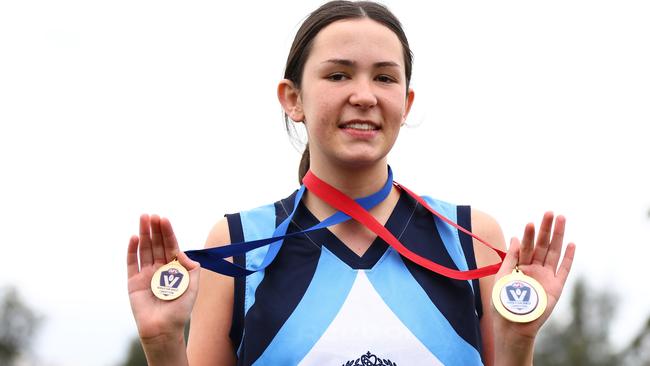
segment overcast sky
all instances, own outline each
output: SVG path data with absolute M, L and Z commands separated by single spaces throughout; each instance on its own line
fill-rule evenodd
M 301 20 L 321 1 L 233 2 L 226 6 L 214 1 L 21 1 L 0 1 L 0 221 L 3 268 L 0 285 L 15 285 L 26 302 L 45 318 L 32 350 L 39 366 L 113 366 L 123 359 L 128 341 L 136 334 L 126 291 L 125 252 L 129 236 L 136 233 L 140 213 L 157 213 L 170 218 L 184 250 L 200 248 L 211 227 L 225 212 L 235 212 L 272 202 L 294 191 L 299 155 L 286 136 L 275 91 L 292 38 Z M 474 206 L 498 218 L 507 237 L 520 235 L 526 222 L 538 222 L 546 209 L 567 215 L 567 237 L 579 246 L 570 285 L 581 275 L 595 288 L 617 292 L 620 306 L 614 326 L 615 343 L 624 344 L 650 313 L 650 296 L 644 288 L 650 241 L 650 172 L 648 168 L 650 107 L 650 4 L 645 1 L 512 1 L 386 2 L 403 22 L 415 56 L 413 84 L 416 94 L 414 109 L 389 159 L 397 180 L 418 193 Z M 565 296 L 555 317 L 560 319 L 569 297 Z

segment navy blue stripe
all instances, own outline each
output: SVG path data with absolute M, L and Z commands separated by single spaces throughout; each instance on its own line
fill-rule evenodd
M 477 266 L 474 249 L 473 240 L 471 236 L 462 232 L 459 229 L 459 236 L 469 269 L 475 269 Z M 458 225 L 471 232 L 472 231 L 471 218 L 471 206 L 457 206 L 457 221 Z M 481 297 L 480 284 L 478 279 L 473 279 L 472 283 L 474 290 L 474 305 L 479 319 L 481 319 L 483 315 L 483 311 Z M 480 326 L 480 322 L 476 322 L 476 332 L 478 339 L 477 349 L 482 355 L 482 340 Z
M 245 281 L 245 277 L 234 277 L 234 299 L 232 319 L 231 329 L 229 334 L 235 352 L 235 354 L 242 340 L 244 325 L 244 317 Z M 240 215 L 240 213 L 226 215 L 229 229 L 230 239 L 232 243 L 244 242 L 244 235 Z M 245 254 L 233 256 L 233 262 L 241 266 L 245 266 L 246 262 Z
M 476 269 L 477 265 L 474 251 L 473 240 L 471 236 L 460 231 L 459 232 L 460 242 L 466 257 L 467 263 L 469 269 Z M 472 228 L 471 221 L 471 206 L 457 206 L 457 220 L 458 225 L 471 232 Z M 482 318 L 483 313 L 479 281 L 480 280 L 476 279 L 472 281 L 475 292 L 475 297 L 476 309 L 479 319 Z
M 255 302 L 251 307 L 246 315 L 245 322 L 245 333 L 244 342 L 238 365 L 250 365 L 256 361 L 266 349 L 299 303 L 308 287 L 315 272 L 320 255 L 320 247 L 315 245 L 303 235 L 286 239 L 275 260 L 265 270 L 264 278 L 257 288 Z M 275 205 L 276 209 L 276 226 L 288 215 L 278 201 Z M 293 206 L 293 195 L 283 201 L 289 211 Z M 301 230 L 292 223 L 288 229 L 288 233 L 295 232 Z M 304 207 L 299 207 L 294 217 L 304 215 Z
M 402 258 L 407 268 L 431 300 L 449 322 L 458 335 L 478 350 L 480 350 L 480 331 L 477 335 L 478 322 L 475 313 L 473 292 L 468 282 L 463 280 L 455 280 L 432 272 L 412 262 L 403 256 Z M 432 214 L 419 204 L 415 211 L 413 219 L 402 236 L 401 241 L 408 248 L 414 252 L 439 264 L 454 269 L 458 269 L 453 260 L 446 250 L 438 231 Z M 412 206 L 418 202 L 409 197 Z

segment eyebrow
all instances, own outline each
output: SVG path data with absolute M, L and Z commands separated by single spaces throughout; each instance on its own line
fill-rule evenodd
M 332 63 L 345 66 L 351 66 L 351 67 L 356 65 L 356 62 L 351 60 L 345 59 L 328 59 L 328 60 L 321 62 L 324 63 Z M 373 66 L 378 68 L 385 67 L 397 67 L 401 66 L 399 64 L 392 61 L 381 61 L 373 64 Z

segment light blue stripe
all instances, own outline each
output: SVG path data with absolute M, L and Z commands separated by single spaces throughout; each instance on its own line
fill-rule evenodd
M 305 357 L 324 333 L 338 313 L 347 297 L 356 277 L 357 273 L 331 253 L 327 248 L 323 246 L 317 267 L 312 280 L 302 299 L 292 314 L 254 365 L 296 365 Z
M 389 247 L 389 255 L 374 268 L 367 272 L 369 280 L 387 305 L 405 325 L 424 345 L 435 356 L 446 366 L 457 366 L 482 365 L 480 353 L 471 345 L 457 334 L 449 322 L 434 304 L 412 276 L 397 253 Z
M 436 216 L 434 216 L 437 229 L 447 250 L 458 269 L 467 271 L 468 267 L 461 245 L 457 229 L 446 223 Z M 453 222 L 457 224 L 457 211 L 456 206 L 437 200 L 425 196 L 424 199 L 432 208 Z
M 274 204 L 269 204 L 252 210 L 241 212 L 240 215 L 245 242 L 246 241 L 256 240 L 264 238 L 271 237 L 275 229 L 276 214 Z M 258 271 L 246 277 L 245 302 L 245 315 L 255 301 L 255 291 L 263 279 L 264 275 L 264 271 Z M 246 266 L 248 267 L 260 265 L 264 259 L 268 250 L 269 246 L 263 246 L 246 253 Z
M 448 252 L 457 268 L 464 271 L 469 270 L 467 260 L 460 242 L 458 230 L 454 227 L 441 220 L 441 219 L 434 215 L 434 220 L 439 233 L 447 251 Z M 457 206 L 449 203 L 433 199 L 427 196 L 423 196 L 423 199 L 435 210 L 453 222 L 457 224 Z M 472 280 L 467 280 L 473 292 L 474 290 Z

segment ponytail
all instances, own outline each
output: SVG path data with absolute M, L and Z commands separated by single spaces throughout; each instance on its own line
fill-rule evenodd
M 299 172 L 298 170 L 299 178 L 299 184 L 302 184 L 302 181 L 304 177 L 309 170 L 310 166 L 309 144 L 308 143 L 305 145 L 305 149 L 302 155 L 299 165 Z

